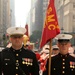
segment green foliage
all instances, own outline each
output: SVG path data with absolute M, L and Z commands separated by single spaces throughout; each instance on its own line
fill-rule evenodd
M 35 48 L 39 48 L 39 46 L 41 38 L 41 33 L 43 32 L 36 30 L 34 31 L 33 31 L 32 35 L 30 37 L 30 41 L 34 43 L 35 43 Z
M 6 35 L 4 33 L 3 35 L 3 40 L 7 39 L 6 38 Z
M 36 42 L 38 38 L 40 41 L 41 37 L 41 31 L 35 30 L 37 31 L 33 31 L 32 35 L 30 37 L 30 41 L 32 42 Z

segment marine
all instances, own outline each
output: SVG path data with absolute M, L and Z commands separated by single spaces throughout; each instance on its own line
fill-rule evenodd
M 72 37 L 72 35 L 66 34 L 61 34 L 57 35 L 56 39 L 57 37 L 57 44 L 59 48 L 59 53 L 51 58 L 51 66 L 49 66 L 49 58 L 47 61 L 46 68 L 46 69 L 43 74 L 44 75 L 48 75 L 49 71 L 51 75 L 75 75 L 75 58 L 68 53 L 69 43 L 70 45 L 70 40 Z M 50 71 L 51 70 L 50 72 L 48 69 L 49 67 L 51 67 Z
M 3 75 L 1 74 L 6 75 L 39 75 L 39 67 L 36 57 L 35 53 L 34 53 L 30 50 L 24 48 L 23 45 L 23 35 L 25 34 L 26 30 L 24 28 L 20 27 L 11 27 L 7 29 L 7 32 L 9 35 L 10 42 L 12 43 L 11 47 L 3 49 L 1 53 L 0 51 L 0 75 Z

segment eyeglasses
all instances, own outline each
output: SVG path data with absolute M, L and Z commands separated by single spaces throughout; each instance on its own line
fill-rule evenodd
M 59 43 L 62 45 L 67 45 L 69 43 L 67 42 L 63 43 Z
M 22 36 L 10 36 L 15 39 L 18 38 L 22 38 Z

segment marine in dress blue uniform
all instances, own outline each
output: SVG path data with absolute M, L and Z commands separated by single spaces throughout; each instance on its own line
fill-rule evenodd
M 36 57 L 35 52 L 34 54 L 31 50 L 25 49 L 24 48 L 22 45 L 22 38 L 25 32 L 25 29 L 20 27 L 11 27 L 7 29 L 7 33 L 8 33 L 11 39 L 12 40 L 13 38 L 13 41 L 12 41 L 11 40 L 12 46 L 10 48 L 6 48 L 3 50 L 2 51 L 1 53 L 0 51 L 0 75 L 2 75 L 3 72 L 3 75 L 39 75 L 39 67 Z M 14 46 L 12 42 L 17 42 L 15 44 Z
M 70 42 L 70 38 L 71 40 L 72 36 L 68 34 L 60 34 L 58 35 L 57 36 L 58 44 L 59 50 L 59 54 L 55 56 L 54 55 L 51 59 L 51 75 L 75 75 L 75 58 L 71 56 L 68 52 L 68 46 Z M 46 69 L 43 74 L 44 75 L 48 75 L 48 71 L 49 73 L 48 68 L 49 64 L 49 60 L 47 60 Z

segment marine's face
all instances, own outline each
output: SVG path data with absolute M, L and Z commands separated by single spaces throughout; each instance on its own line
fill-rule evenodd
M 10 40 L 12 44 L 12 46 L 17 47 L 18 47 L 22 46 L 23 38 L 23 36 L 12 36 L 11 35 Z
M 69 46 L 69 42 L 61 42 L 63 43 L 58 42 L 58 45 L 60 53 L 64 55 L 68 53 Z

